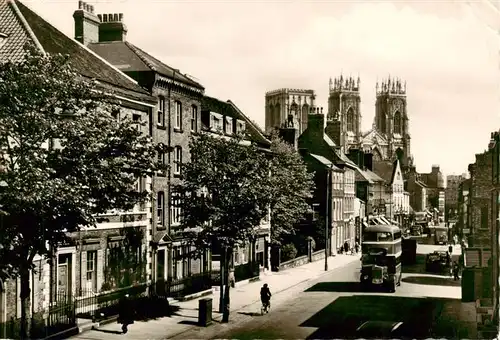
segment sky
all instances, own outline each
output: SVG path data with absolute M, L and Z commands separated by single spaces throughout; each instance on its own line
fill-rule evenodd
M 155 0 L 95 0 L 86 2 L 95 6 L 95 13 L 123 13 L 125 23 L 128 28 L 127 40 L 168 64 L 193 77 L 204 85 L 207 94 L 223 100 L 231 99 L 253 120 L 264 128 L 265 115 L 264 92 L 279 88 L 297 88 L 314 89 L 317 94 L 316 104 L 327 108 L 329 78 L 342 75 L 361 77 L 362 130 L 370 130 L 374 118 L 376 81 L 389 76 L 398 77 L 407 82 L 407 99 L 412 152 L 418 172 L 430 172 L 432 164 L 439 164 L 444 174 L 466 173 L 468 164 L 474 162 L 474 155 L 487 149 L 491 132 L 500 129 L 500 16 L 493 16 L 487 7 L 472 7 L 465 1 L 423 1 L 406 2 L 344 1 L 275 1 Z M 74 34 L 73 13 L 78 7 L 78 0 L 20 0 L 71 38 Z

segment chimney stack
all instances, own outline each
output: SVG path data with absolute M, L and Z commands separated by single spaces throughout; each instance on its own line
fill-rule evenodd
M 99 27 L 99 42 L 116 41 L 126 41 L 127 28 L 123 21 L 123 13 L 111 13 L 109 14 L 102 14 L 102 21 Z M 101 15 L 98 16 L 101 17 Z
M 99 42 L 99 29 L 100 19 L 94 13 L 94 6 L 90 5 L 85 2 L 80 0 L 78 3 L 78 9 L 74 12 L 73 16 L 75 24 L 75 39 L 83 44 L 87 45 L 90 43 Z

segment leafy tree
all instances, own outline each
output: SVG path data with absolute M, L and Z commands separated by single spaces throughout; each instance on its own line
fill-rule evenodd
M 68 233 L 77 231 L 82 227 L 94 226 L 98 221 L 98 215 L 113 209 L 127 210 L 148 198 L 147 192 L 137 192 L 135 185 L 138 179 L 149 175 L 158 169 L 155 149 L 150 138 L 141 134 L 130 119 L 117 120 L 113 115 L 119 108 L 110 96 L 103 93 L 96 82 L 83 78 L 71 67 L 68 56 L 58 55 L 47 56 L 39 53 L 33 48 L 28 48 L 24 60 L 16 63 L 7 62 L 0 65 L 0 158 L 0 203 L 4 214 L 0 231 L 0 272 L 3 279 L 10 277 L 21 277 L 21 338 L 27 337 L 26 315 L 30 293 L 29 284 L 29 272 L 32 268 L 35 255 L 52 257 L 58 244 L 66 240 Z
M 190 230 L 198 229 L 190 235 L 191 240 L 200 252 L 213 244 L 221 248 L 221 281 L 225 282 L 225 289 L 221 292 L 223 315 L 223 322 L 229 322 L 230 287 L 229 282 L 229 264 L 236 244 L 247 242 L 256 236 L 256 228 L 267 214 L 270 201 L 269 194 L 272 183 L 269 176 L 270 163 L 263 152 L 253 145 L 242 145 L 243 137 L 229 138 L 201 135 L 192 138 L 190 142 L 191 162 L 183 164 L 181 178 L 183 183 L 174 188 L 174 191 L 183 196 L 182 210 L 183 226 Z
M 289 144 L 284 141 L 279 137 L 278 132 L 275 130 L 271 132 L 271 148 L 273 155 L 271 158 L 271 191 L 269 192 L 271 200 L 271 241 L 276 244 L 281 244 L 284 236 L 294 234 L 296 225 L 310 210 L 310 206 L 308 201 L 312 196 L 312 192 L 314 189 L 313 174 L 308 172 L 307 167 L 299 153 Z

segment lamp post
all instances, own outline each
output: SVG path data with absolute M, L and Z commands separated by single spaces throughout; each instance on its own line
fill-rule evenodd
M 331 177 L 332 171 L 332 166 L 330 166 L 327 170 L 327 177 L 326 200 L 326 214 L 325 223 L 325 251 L 324 270 L 328 272 L 328 257 L 329 237 L 329 228 L 331 212 L 330 213 L 331 205 L 331 195 L 332 175 Z

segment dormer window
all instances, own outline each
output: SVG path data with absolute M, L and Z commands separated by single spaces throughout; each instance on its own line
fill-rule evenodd
M 237 120 L 236 125 L 236 133 L 243 133 L 245 130 L 245 122 L 243 121 Z
M 211 114 L 210 129 L 213 131 L 222 132 L 223 130 L 223 116 L 217 113 L 212 112 Z
M 233 118 L 225 116 L 225 130 L 226 134 L 233 134 Z

